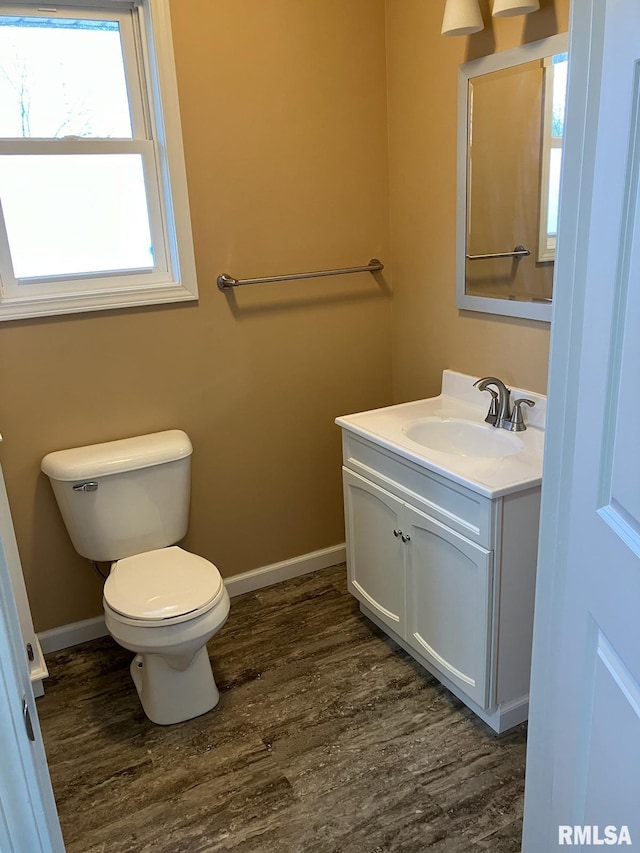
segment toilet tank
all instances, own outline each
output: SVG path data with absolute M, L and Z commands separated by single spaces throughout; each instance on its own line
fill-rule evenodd
M 187 531 L 190 494 L 190 463 L 192 447 L 189 437 L 181 430 L 170 430 L 157 433 L 50 453 L 42 460 L 41 469 L 49 478 L 65 524 L 75 549 L 82 556 L 95 561 L 113 561 L 177 543 Z

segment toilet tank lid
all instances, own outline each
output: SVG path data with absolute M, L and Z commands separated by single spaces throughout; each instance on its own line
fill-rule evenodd
M 180 430 L 169 430 L 146 435 L 53 452 L 46 455 L 41 464 L 41 470 L 52 479 L 62 481 L 73 481 L 104 476 L 150 467 L 190 456 L 192 452 L 192 444 L 186 433 Z

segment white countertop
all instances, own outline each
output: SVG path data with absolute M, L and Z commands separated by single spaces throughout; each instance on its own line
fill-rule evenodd
M 484 426 L 489 430 L 497 429 L 484 421 L 490 402 L 489 394 L 472 387 L 478 378 L 445 369 L 443 373 L 442 393 L 436 397 L 336 418 L 336 422 L 342 429 L 360 436 L 428 470 L 446 477 L 482 495 L 493 498 L 536 486 L 541 484 L 546 410 L 546 397 L 523 389 L 511 388 L 511 401 L 523 397 L 533 400 L 536 404 L 534 408 L 523 407 L 527 430 L 507 434 L 517 437 L 523 447 L 517 452 L 503 457 L 480 457 L 459 455 L 430 449 L 408 438 L 403 429 L 409 423 L 422 418 L 460 419 Z

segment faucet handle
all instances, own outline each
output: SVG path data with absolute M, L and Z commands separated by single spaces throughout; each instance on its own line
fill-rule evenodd
M 504 425 L 512 431 L 522 431 L 526 429 L 522 413 L 522 404 L 531 407 L 535 406 L 535 402 L 529 399 L 521 398 L 514 401 L 510 423 Z

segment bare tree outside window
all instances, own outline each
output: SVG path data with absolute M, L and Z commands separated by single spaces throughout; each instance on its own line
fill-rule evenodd
M 45 138 L 55 139 L 67 136 L 110 138 L 131 138 L 131 124 L 118 23 L 98 21 L 0 16 L 0 137 Z

